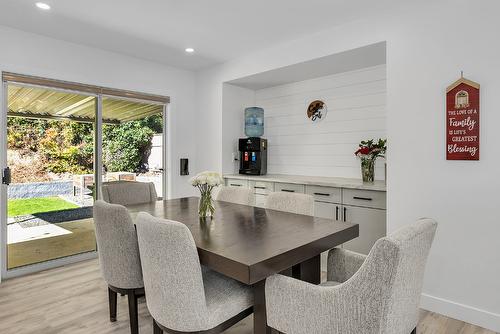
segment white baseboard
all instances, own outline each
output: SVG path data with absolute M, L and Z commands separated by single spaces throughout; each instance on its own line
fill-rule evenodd
M 478 326 L 497 332 L 500 332 L 500 314 L 493 313 L 488 311 L 455 302 L 423 293 L 421 299 L 420 308 L 437 313 Z

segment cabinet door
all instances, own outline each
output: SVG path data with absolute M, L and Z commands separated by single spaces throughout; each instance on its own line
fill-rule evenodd
M 314 201 L 314 216 L 322 218 L 333 219 L 338 220 L 339 218 L 340 205 L 339 205 L 332 203 L 318 201 Z
M 338 204 L 331 203 L 318 201 L 314 201 L 314 216 L 317 217 L 329 219 L 334 219 L 338 220 L 339 218 L 341 206 Z M 327 258 L 328 252 L 323 252 L 321 255 L 321 271 L 327 272 Z
M 343 248 L 363 254 L 368 254 L 376 241 L 386 235 L 386 210 L 348 206 L 343 206 L 343 220 L 352 223 L 359 224 L 359 237 L 343 244 Z

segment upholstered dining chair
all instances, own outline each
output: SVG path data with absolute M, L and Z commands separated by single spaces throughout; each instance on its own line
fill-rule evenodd
M 183 223 L 156 218 L 146 213 L 142 212 L 137 216 L 136 223 L 139 247 L 143 271 L 147 306 L 153 318 L 154 333 L 196 333 L 200 334 L 219 333 L 230 327 L 252 313 L 253 307 L 253 295 L 250 287 L 210 270 L 203 270 L 199 260 L 196 245 L 189 229 Z
M 144 296 L 144 289 L 140 259 L 136 232 L 133 221 L 126 208 L 120 205 L 107 203 L 101 200 L 97 200 L 94 204 L 93 214 L 100 266 L 102 274 L 108 286 L 108 290 L 110 317 L 110 321 L 116 321 L 117 307 L 117 293 L 128 296 L 129 316 L 130 326 L 132 334 L 138 334 L 138 314 L 137 301 L 138 297 Z
M 113 182 L 104 182 L 101 188 L 102 192 L 102 199 L 108 203 L 124 205 L 129 205 L 149 203 L 157 200 L 157 194 L 154 183 L 150 182 L 124 181 L 117 181 Z
M 221 186 L 216 196 L 216 200 L 251 206 L 255 204 L 255 196 L 252 190 L 247 188 L 233 187 Z
M 269 194 L 266 201 L 265 208 L 274 210 L 283 211 L 299 214 L 313 216 L 314 212 L 314 200 L 313 196 L 306 194 L 297 193 L 281 192 L 274 192 Z
M 268 325 L 278 331 L 291 334 L 325 333 L 338 334 L 394 334 L 415 333 L 418 320 L 419 304 L 426 261 L 438 225 L 433 219 L 421 219 L 414 224 L 397 230 L 389 236 L 379 239 L 367 256 L 336 248 L 330 251 L 328 259 L 328 281 L 320 285 L 314 285 L 277 274 L 267 279 L 266 286 L 266 300 Z

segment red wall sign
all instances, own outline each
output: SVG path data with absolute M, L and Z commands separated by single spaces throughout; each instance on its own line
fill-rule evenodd
M 462 78 L 457 81 L 447 88 L 446 118 L 447 144 L 446 142 L 447 156 L 447 160 L 479 160 L 480 136 L 480 85 L 464 78 Z

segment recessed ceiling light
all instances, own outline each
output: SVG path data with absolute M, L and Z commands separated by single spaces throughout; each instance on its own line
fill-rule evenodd
M 192 48 L 187 48 L 186 47 L 185 52 L 189 53 L 193 53 L 195 50 Z
M 40 9 L 45 10 L 49 10 L 51 9 L 50 5 L 47 4 L 42 2 L 37 2 L 35 5 Z

